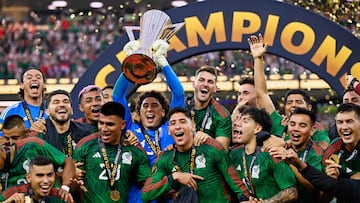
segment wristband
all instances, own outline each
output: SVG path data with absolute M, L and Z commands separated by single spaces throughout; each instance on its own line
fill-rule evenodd
M 69 192 L 70 191 L 70 187 L 66 185 L 62 185 L 61 188 L 63 190 Z

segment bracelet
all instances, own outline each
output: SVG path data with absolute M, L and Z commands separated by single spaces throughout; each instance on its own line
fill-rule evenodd
M 63 190 L 69 192 L 70 191 L 70 187 L 66 185 L 62 185 L 61 188 Z

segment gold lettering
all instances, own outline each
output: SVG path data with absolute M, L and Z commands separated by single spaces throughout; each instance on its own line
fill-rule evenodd
M 198 37 L 199 36 L 203 41 L 205 45 L 209 45 L 213 34 L 215 31 L 215 39 L 217 43 L 224 42 L 226 41 L 226 36 L 223 12 L 218 12 L 210 14 L 208 22 L 205 29 L 199 20 L 198 17 L 193 17 L 185 18 L 186 32 L 188 40 L 188 46 L 191 47 L 195 47 L 199 46 Z
M 351 68 L 350 71 L 351 75 L 359 79 L 360 79 L 360 62 L 355 63 Z
M 232 33 L 232 39 L 230 39 L 234 42 L 242 42 L 243 35 L 246 34 L 251 34 L 255 33 L 259 30 L 261 25 L 261 21 L 260 16 L 256 14 L 251 12 L 234 12 L 233 16 Z M 248 22 L 248 24 L 245 28 L 245 22 Z
M 106 82 L 106 78 L 110 73 L 115 71 L 115 68 L 111 65 L 109 64 L 103 67 L 103 68 L 99 70 L 95 78 L 94 84 L 99 87 L 102 88 L 106 86 L 107 84 Z
M 319 66 L 325 59 L 326 57 L 326 72 L 327 72 L 333 76 L 335 76 L 337 73 L 342 67 L 352 52 L 350 49 L 345 46 L 342 47 L 337 54 L 335 53 L 336 49 L 336 39 L 330 36 L 326 36 L 326 37 L 317 50 L 311 60 L 313 63 Z
M 180 52 L 185 51 L 187 47 L 186 48 L 185 44 L 175 35 L 169 39 L 170 47 L 169 46 L 169 51 L 172 50 L 174 50 L 179 53 Z
M 285 26 L 281 34 L 281 43 L 285 50 L 286 50 L 293 54 L 300 55 L 306 54 L 306 53 L 312 48 L 315 41 L 315 34 L 311 27 L 303 23 L 297 22 L 292 22 Z M 302 32 L 303 34 L 303 38 L 302 42 L 298 45 L 294 45 L 292 41 L 293 37 L 296 32 Z
M 278 25 L 280 17 L 278 16 L 273 15 L 269 15 L 266 25 L 264 33 L 264 42 L 266 42 L 270 45 L 268 46 L 272 46 L 275 38 L 277 27 L 278 29 Z

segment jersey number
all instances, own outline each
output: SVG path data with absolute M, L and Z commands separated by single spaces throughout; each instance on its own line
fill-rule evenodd
M 100 163 L 100 168 L 101 168 L 104 170 L 100 173 L 99 178 L 101 180 L 108 180 L 108 176 L 105 168 L 105 164 L 104 163 Z M 120 177 L 120 164 L 118 164 L 116 175 L 115 180 L 118 180 Z M 112 165 L 111 166 L 112 168 Z

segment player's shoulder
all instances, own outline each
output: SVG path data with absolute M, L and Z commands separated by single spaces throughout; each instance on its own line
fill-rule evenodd
M 0 116 L 0 118 L 4 120 L 7 117 L 11 115 L 17 114 L 17 113 L 19 110 L 19 108 L 23 108 L 21 104 L 21 102 L 17 102 L 5 108 L 2 112 Z
M 217 149 L 215 150 L 220 151 L 224 149 L 223 145 L 215 139 L 211 138 L 209 138 L 201 145 L 204 145 L 204 147 L 208 146 L 206 147 Z
M 211 103 L 213 106 L 216 113 L 222 118 L 230 117 L 231 115 L 227 108 L 218 102 L 214 99 L 213 100 L 212 98 Z
M 89 144 L 87 143 L 97 142 L 98 138 L 100 137 L 100 133 L 96 132 L 98 133 L 94 133 L 84 137 L 81 139 L 79 141 L 76 146 L 77 149 L 83 146 L 84 145 Z
M 38 145 L 43 146 L 45 145 L 45 141 L 42 139 L 35 136 L 36 137 L 33 136 L 29 137 L 23 138 L 17 141 L 16 142 L 15 144 L 17 149 L 19 149 L 24 146 L 28 144 L 34 144 Z

